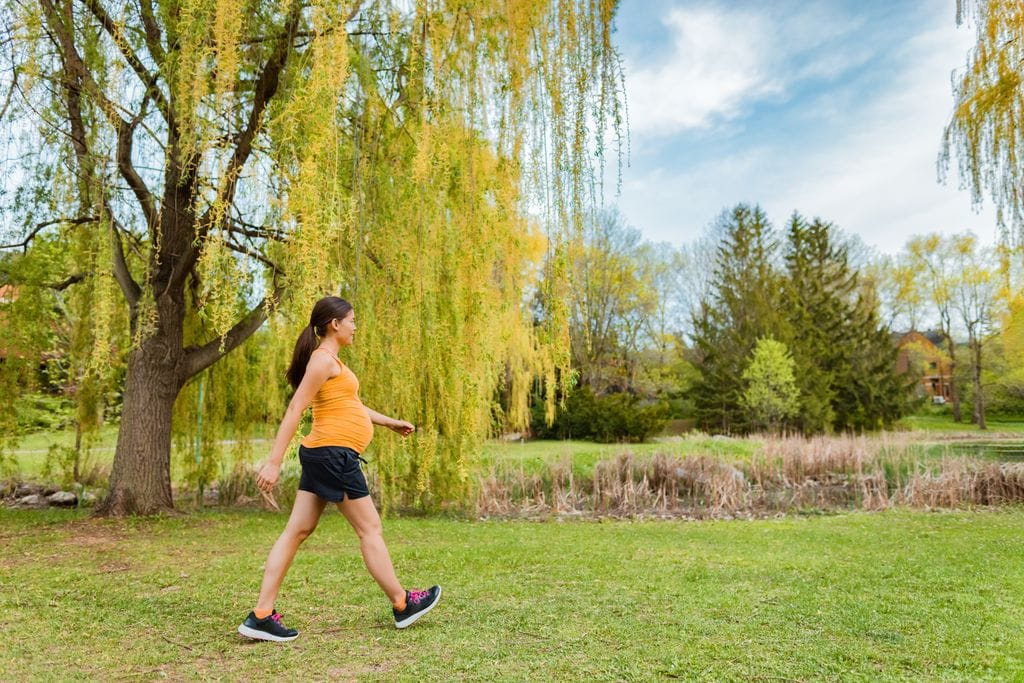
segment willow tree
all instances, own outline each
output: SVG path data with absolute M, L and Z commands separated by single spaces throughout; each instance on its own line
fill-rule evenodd
M 976 204 L 980 204 L 985 194 L 994 202 L 1005 242 L 1021 246 L 1024 242 L 1024 125 L 1020 116 L 1024 110 L 1024 5 L 1018 0 L 957 0 L 957 24 L 970 21 L 976 28 L 976 44 L 970 52 L 965 69 L 953 75 L 955 103 L 952 118 L 945 131 L 941 168 L 948 168 L 951 152 L 956 151 L 961 176 L 969 187 Z
M 329 2 L 317 0 L 138 0 L 6 0 L 12 89 L 2 112 L 27 161 L 18 173 L 36 190 L 20 194 L 5 218 L 16 244 L 28 250 L 34 239 L 49 235 L 72 253 L 69 276 L 94 286 L 83 317 L 95 323 L 93 348 L 126 355 L 123 410 L 108 496 L 99 509 L 106 514 L 151 513 L 173 507 L 169 469 L 174 402 L 187 384 L 243 342 L 268 320 L 280 348 L 290 347 L 315 297 L 340 291 L 357 306 L 362 334 L 352 363 L 363 376 L 365 402 L 418 422 L 422 434 L 407 447 L 381 437 L 374 450 L 387 502 L 439 503 L 465 491 L 467 457 L 492 426 L 494 388 L 503 366 L 513 381 L 510 421 L 524 423 L 531 376 L 567 377 L 568 349 L 564 310 L 538 330 L 531 327 L 521 307 L 537 263 L 543 260 L 555 299 L 566 289 L 572 241 L 594 201 L 596 166 L 604 159 L 603 137 L 590 131 L 619 130 L 622 75 L 610 40 L 615 0 L 536 0 L 497 5 L 489 2 Z M 114 330 L 112 308 L 126 311 L 127 330 Z

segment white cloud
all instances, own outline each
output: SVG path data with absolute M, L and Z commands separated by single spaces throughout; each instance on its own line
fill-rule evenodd
M 795 209 L 831 220 L 886 252 L 897 252 L 911 235 L 929 232 L 950 232 L 972 229 L 987 241 L 995 234 L 994 212 L 988 209 L 979 214 L 972 212 L 969 193 L 957 189 L 955 168 L 947 185 L 938 184 L 936 167 L 943 130 L 952 107 L 949 74 L 972 41 L 968 32 L 956 30 L 951 24 L 915 37 L 898 57 L 904 61 L 888 89 L 867 105 L 845 126 L 839 129 L 832 143 L 822 148 L 801 150 L 799 169 L 768 190 L 764 204 L 774 214 Z
M 687 110 L 685 92 L 680 92 L 674 108 L 688 115 L 648 114 L 641 121 L 647 126 L 671 127 L 673 134 L 731 117 L 743 128 L 740 152 L 710 150 L 700 157 L 687 156 L 687 146 L 680 145 L 679 158 L 660 167 L 649 166 L 657 156 L 635 148 L 632 168 L 625 170 L 619 206 L 628 220 L 654 241 L 690 242 L 724 209 L 742 201 L 761 203 L 780 228 L 793 210 L 830 220 L 884 252 L 897 252 L 912 234 L 973 230 L 988 242 L 995 233 L 994 211 L 972 212 L 969 193 L 957 189 L 955 170 L 948 186 L 938 185 L 936 167 L 943 129 L 951 112 L 950 71 L 961 65 L 973 38 L 970 31 L 955 28 L 951 0 L 946 0 L 933 25 L 896 46 L 870 43 L 870 29 L 845 55 L 834 35 L 813 33 L 820 20 L 803 18 L 804 29 L 784 28 L 803 48 L 790 48 L 789 56 L 769 57 L 770 45 L 754 61 L 725 60 L 734 75 L 723 82 L 740 84 L 745 73 L 750 90 L 744 92 L 735 87 L 720 89 L 716 98 L 707 78 L 708 92 Z M 816 83 L 812 100 L 803 99 L 786 114 L 802 133 L 784 137 L 744 109 L 750 103 L 765 96 L 764 82 L 785 90 L 787 79 L 769 76 L 763 65 L 788 63 L 790 86 L 798 79 L 841 74 L 852 64 L 866 64 L 871 87 L 840 81 Z M 672 60 L 657 69 L 664 81 L 671 81 L 670 65 L 678 63 L 679 44 Z M 714 62 L 714 54 L 694 57 L 694 63 Z M 720 45 L 717 36 L 706 44 Z M 697 136 L 692 129 L 686 139 Z
M 832 78 L 867 59 L 871 50 L 862 44 L 842 51 L 826 48 L 861 27 L 863 21 L 799 3 L 791 7 L 762 5 L 755 11 L 744 11 L 722 4 L 672 8 L 661 21 L 672 33 L 672 51 L 667 60 L 653 64 L 636 63 L 639 58 L 627 59 L 626 70 L 631 133 L 639 138 L 668 136 L 688 129 L 702 129 L 741 116 L 759 101 L 782 98 L 793 84 L 811 78 Z
M 781 91 L 781 84 L 772 78 L 768 67 L 771 27 L 761 15 L 737 12 L 721 12 L 708 8 L 673 9 L 663 21 L 674 30 L 674 49 L 670 59 L 664 63 L 645 66 L 627 63 L 627 95 L 630 112 L 630 128 L 633 135 L 670 134 L 682 129 L 705 127 L 716 119 L 737 116 L 745 102 Z

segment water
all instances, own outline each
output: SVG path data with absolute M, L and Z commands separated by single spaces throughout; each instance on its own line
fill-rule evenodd
M 996 460 L 1002 462 L 1024 462 L 1024 441 L 973 441 L 967 442 L 952 443 L 947 445 L 950 454 Z

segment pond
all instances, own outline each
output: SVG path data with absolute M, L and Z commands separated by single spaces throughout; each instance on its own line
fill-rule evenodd
M 1024 441 L 969 441 L 950 443 L 945 445 L 951 455 L 969 456 L 1008 462 L 1024 461 Z

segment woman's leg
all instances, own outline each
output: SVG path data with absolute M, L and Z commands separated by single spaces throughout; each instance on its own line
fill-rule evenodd
M 365 496 L 354 500 L 347 498 L 336 506 L 351 524 L 359 539 L 361 552 L 367 569 L 394 605 L 401 607 L 405 602 L 405 591 L 397 579 L 389 553 L 383 539 L 381 520 L 371 497 Z
M 291 514 L 285 529 L 281 534 L 272 548 L 268 557 L 256 610 L 261 611 L 271 611 L 285 575 L 301 543 L 313 533 L 327 502 L 308 491 L 298 490 Z

